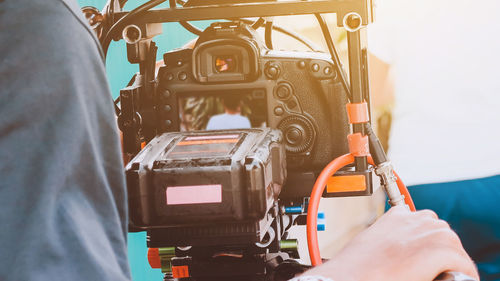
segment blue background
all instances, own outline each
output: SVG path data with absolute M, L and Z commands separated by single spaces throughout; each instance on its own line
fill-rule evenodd
M 129 63 L 127 59 L 125 42 L 122 40 L 118 42 L 112 42 L 108 51 L 106 64 L 108 79 L 111 89 L 113 97 L 116 98 L 119 94 L 120 89 L 124 88 L 134 73 L 138 71 L 138 65 Z M 133 281 L 160 281 L 164 279 L 159 269 L 151 269 L 147 261 L 146 233 L 143 232 L 139 233 L 130 233 L 128 236 L 128 249 Z M 177 23 L 165 23 L 163 26 L 163 34 L 153 38 L 159 48 L 157 56 L 157 59 L 161 59 L 163 54 L 167 51 L 181 47 L 186 43 L 195 38 L 196 36 L 186 31 Z M 81 6 L 93 6 L 101 10 L 105 6 L 106 0 L 77 0 Z M 124 9 L 129 10 L 133 9 L 146 1 L 131 0 L 127 2 Z M 207 27 L 210 22 L 196 22 L 195 25 L 201 28 Z M 159 7 L 166 7 L 164 4 Z

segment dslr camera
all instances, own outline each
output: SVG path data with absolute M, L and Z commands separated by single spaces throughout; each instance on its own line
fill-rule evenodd
M 312 171 L 321 169 L 334 158 L 348 152 L 345 140 L 349 132 L 346 110 L 347 96 L 337 75 L 336 68 L 327 54 L 315 52 L 306 53 L 277 51 L 267 49 L 255 30 L 249 25 L 239 22 L 217 22 L 208 27 L 200 36 L 194 48 L 169 52 L 163 55 L 165 66 L 161 67 L 158 74 L 159 114 L 163 131 L 180 131 L 187 112 L 181 112 L 189 97 L 220 97 L 237 96 L 246 103 L 250 110 L 249 119 L 254 127 L 268 127 L 282 131 L 288 166 L 292 171 Z M 203 126 L 194 129 L 204 130 Z

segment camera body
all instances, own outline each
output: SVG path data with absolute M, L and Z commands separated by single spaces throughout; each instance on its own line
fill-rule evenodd
M 193 50 L 189 49 L 177 50 L 164 54 L 164 65 L 159 69 L 157 90 L 158 128 L 160 132 L 182 131 L 182 100 L 188 97 L 202 98 L 229 95 L 239 95 L 254 102 L 250 119 L 253 127 L 264 125 L 282 131 L 287 154 L 288 171 L 301 172 L 318 171 L 334 158 L 349 151 L 345 140 L 350 131 L 347 120 L 345 106 L 347 99 L 335 67 L 327 54 L 312 52 L 289 52 L 268 50 L 250 26 L 236 22 L 220 22 L 213 24 L 202 33 Z M 198 130 L 206 129 L 198 126 Z

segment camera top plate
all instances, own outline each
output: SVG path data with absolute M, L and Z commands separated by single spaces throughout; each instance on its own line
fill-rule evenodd
M 374 0 L 310 0 L 308 1 L 259 2 L 216 5 L 189 7 L 180 7 L 173 9 L 155 9 L 146 12 L 136 21 L 143 24 L 152 23 L 188 21 L 211 20 L 226 19 L 230 14 L 232 19 L 254 17 L 265 17 L 295 15 L 315 14 L 322 13 L 337 13 L 337 25 L 343 27 L 343 20 L 345 16 L 354 13 L 361 17 L 363 27 L 373 22 L 374 6 Z M 117 13 L 117 18 L 123 16 L 129 12 Z

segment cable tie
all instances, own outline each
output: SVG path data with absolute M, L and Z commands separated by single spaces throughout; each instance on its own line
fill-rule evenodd
M 369 115 L 368 106 L 366 102 L 362 102 L 364 103 L 348 103 L 346 106 L 348 116 L 350 125 L 351 124 L 367 123 L 370 119 Z
M 356 134 L 351 134 L 347 136 L 348 140 L 349 150 L 352 155 L 356 157 L 361 157 L 370 155 L 369 154 L 369 147 L 368 136 L 364 136 L 360 133 L 354 133 Z

